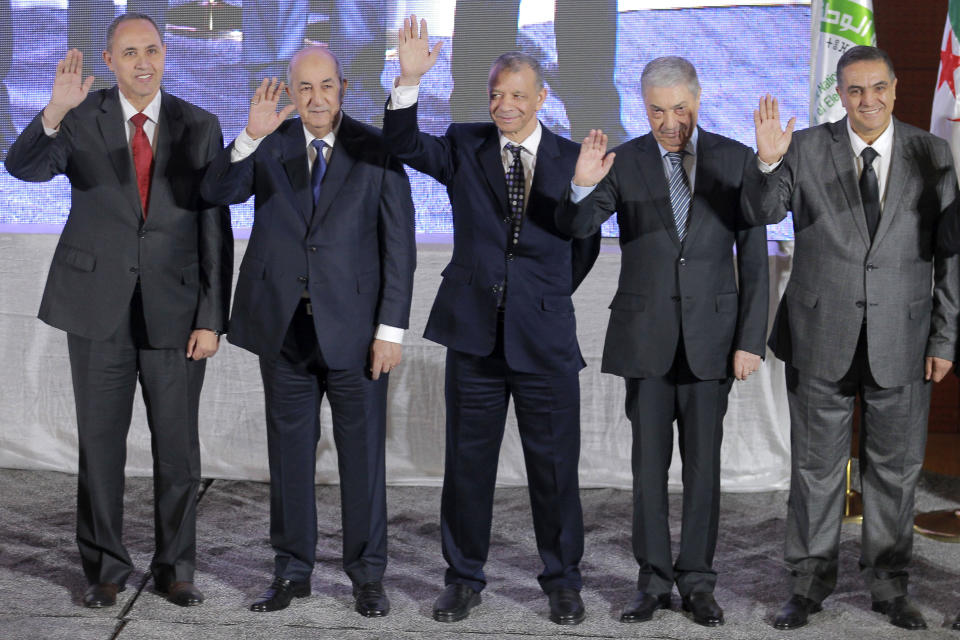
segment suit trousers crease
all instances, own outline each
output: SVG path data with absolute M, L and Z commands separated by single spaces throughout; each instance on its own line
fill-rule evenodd
M 561 588 L 579 589 L 583 586 L 578 565 L 583 553 L 583 524 L 578 482 L 579 440 L 579 374 L 544 375 L 518 372 L 509 367 L 503 353 L 503 326 L 499 325 L 495 350 L 489 356 L 476 356 L 448 349 L 445 374 L 446 420 L 445 474 L 441 501 L 441 531 L 443 555 L 448 565 L 445 576 L 445 584 L 462 583 L 480 592 L 487 583 L 483 568 L 489 552 L 498 457 L 505 428 L 509 399 L 513 397 L 527 475 L 537 548 L 544 566 L 538 580 L 545 593 Z
M 315 562 L 318 537 L 315 486 L 316 453 L 321 433 L 320 414 L 322 397 L 326 394 L 331 407 L 334 439 L 338 460 L 343 541 L 343 568 L 354 584 L 381 581 L 386 565 L 385 419 L 387 379 L 371 380 L 362 366 L 347 370 L 328 369 L 319 348 L 312 318 L 306 311 L 306 301 L 301 301 L 288 329 L 281 352 L 277 358 L 260 357 L 267 417 L 267 439 L 271 486 L 271 514 L 270 537 L 275 553 L 275 576 L 295 581 L 309 581 Z
M 901 387 L 881 388 L 874 381 L 869 368 L 865 325 L 849 371 L 838 381 L 822 380 L 787 365 L 787 387 L 791 424 L 792 474 L 788 506 L 785 556 L 793 577 L 793 592 L 820 602 L 836 587 L 846 462 L 849 456 L 855 397 L 859 394 L 862 408 L 860 430 L 860 472 L 863 501 L 863 516 L 860 570 L 875 602 L 889 600 L 907 593 L 907 565 L 911 557 L 915 491 L 925 451 L 931 384 L 921 379 Z
M 185 349 L 152 349 L 146 332 L 141 295 L 138 287 L 115 335 L 100 342 L 69 333 L 67 337 L 77 413 L 79 456 L 77 538 L 85 575 L 89 583 L 109 582 L 124 585 L 133 567 L 122 541 L 124 478 L 126 446 L 138 378 L 141 386 L 151 437 L 153 465 L 155 550 L 151 567 L 160 581 L 192 581 L 195 567 L 197 494 L 201 475 L 198 424 L 199 403 L 206 362 L 186 359 Z
M 632 533 L 633 549 L 639 568 L 637 588 L 653 595 L 669 595 L 675 582 L 682 597 L 698 592 L 713 592 L 717 576 L 712 566 L 717 537 L 719 510 L 720 453 L 723 423 L 732 379 L 700 380 L 690 371 L 681 338 L 673 364 L 667 374 L 645 378 L 625 378 L 626 394 L 625 410 L 633 431 L 632 461 L 634 506 Z M 683 497 L 680 549 L 676 561 L 672 560 L 667 479 L 673 448 L 673 420 L 677 422 L 682 465 Z

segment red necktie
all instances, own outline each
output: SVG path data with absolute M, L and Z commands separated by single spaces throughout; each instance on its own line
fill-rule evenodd
M 143 127 L 148 118 L 144 113 L 137 113 L 129 119 L 136 127 L 131 144 L 133 159 L 137 177 L 137 184 L 142 206 L 143 216 L 146 220 L 148 205 L 153 160 L 152 147 Z

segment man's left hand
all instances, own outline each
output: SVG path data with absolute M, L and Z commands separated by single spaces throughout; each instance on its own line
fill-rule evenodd
M 762 362 L 761 356 L 742 350 L 738 350 L 734 352 L 733 361 L 733 371 L 737 380 L 743 381 L 747 379 L 749 375 L 758 370 Z
M 927 356 L 925 362 L 925 380 L 929 381 L 931 380 L 936 383 L 940 382 L 949 372 L 953 366 L 953 362 L 948 360 L 931 356 Z
M 381 373 L 387 374 L 400 363 L 402 355 L 402 344 L 378 339 L 374 339 L 371 345 L 370 350 L 371 376 L 373 380 L 378 380 Z
M 219 337 L 214 331 L 207 329 L 194 329 L 190 335 L 188 342 L 186 354 L 188 359 L 199 360 L 211 357 L 217 352 L 219 345 Z

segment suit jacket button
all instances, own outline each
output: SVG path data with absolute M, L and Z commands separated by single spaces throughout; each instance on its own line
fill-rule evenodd
M 129 271 L 132 273 L 136 273 L 138 272 L 138 268 L 136 267 L 130 267 Z
M 869 271 L 871 271 L 875 269 L 875 267 L 872 263 L 868 263 L 866 266 L 866 270 Z
M 512 261 L 514 258 L 514 253 L 511 251 L 507 251 L 505 255 L 505 256 L 508 261 Z
M 307 283 L 308 279 L 304 276 L 300 276 L 297 278 L 299 282 L 303 283 Z
M 679 261 L 679 265 L 681 266 L 685 266 L 686 262 L 685 258 L 680 258 Z
M 864 301 L 857 300 L 855 304 L 857 308 L 863 308 L 866 306 L 865 305 Z
M 318 250 L 316 246 L 311 245 L 309 248 L 309 251 L 314 253 Z

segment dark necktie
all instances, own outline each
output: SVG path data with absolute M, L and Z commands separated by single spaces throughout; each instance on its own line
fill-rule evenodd
M 685 239 L 691 196 L 687 176 L 682 164 L 683 156 L 686 152 L 668 152 L 667 156 L 671 164 L 671 170 L 669 180 L 669 192 L 677 233 L 681 242 Z
M 316 151 L 316 155 L 311 172 L 311 187 L 313 198 L 313 203 L 315 207 L 319 199 L 322 181 L 327 165 L 323 151 L 326 145 L 324 141 L 320 139 L 315 139 L 310 143 Z
M 512 225 L 510 246 L 517 244 L 524 210 L 525 188 L 525 181 L 523 165 L 521 159 L 522 146 L 507 143 L 505 147 L 513 156 L 512 162 L 506 174 L 507 193 Z
M 138 189 L 142 206 L 142 215 L 145 220 L 147 216 L 153 160 L 152 147 L 143 127 L 148 118 L 142 112 L 131 116 L 130 121 L 136 126 L 131 142 L 131 146 L 137 181 Z
M 880 217 L 880 204 L 878 178 L 872 164 L 879 154 L 876 150 L 868 146 L 862 151 L 861 156 L 863 163 L 863 169 L 860 176 L 859 185 L 866 223 L 872 241 L 878 228 Z

